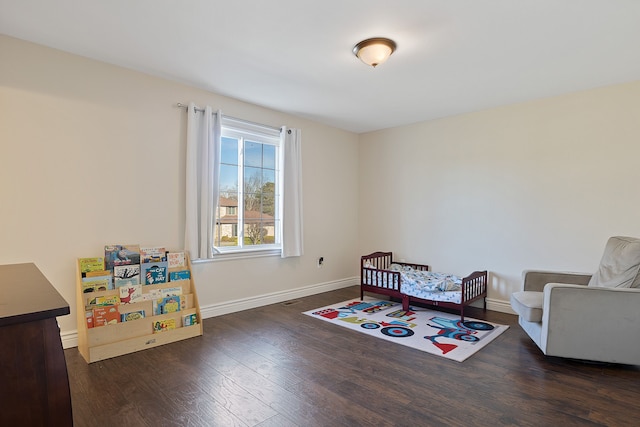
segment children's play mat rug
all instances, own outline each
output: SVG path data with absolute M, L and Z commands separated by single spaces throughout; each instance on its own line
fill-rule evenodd
M 506 330 L 508 326 L 491 323 L 466 317 L 463 323 L 458 315 L 410 306 L 410 311 L 404 312 L 400 303 L 368 297 L 362 301 L 358 298 L 304 312 L 304 314 L 386 340 L 457 361 L 462 362 L 488 344 Z

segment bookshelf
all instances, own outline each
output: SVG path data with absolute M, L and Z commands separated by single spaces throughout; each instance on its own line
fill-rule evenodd
M 146 316 L 139 319 L 100 326 L 88 327 L 87 320 L 85 316 L 87 299 L 98 297 L 112 297 L 121 295 L 118 289 L 98 291 L 85 293 L 83 287 L 80 259 L 77 259 L 77 302 L 78 348 L 80 353 L 88 364 L 102 360 L 151 348 L 202 335 L 203 331 L 202 321 L 193 274 L 189 279 L 142 286 L 143 295 L 151 293 L 155 290 L 162 290 L 178 287 L 182 287 L 182 308 L 178 311 L 164 314 L 154 315 L 152 300 L 145 300 L 129 304 L 121 304 L 116 307 L 121 314 L 144 310 Z M 154 325 L 158 322 L 172 321 L 175 323 L 175 329 L 154 333 Z M 183 326 L 183 316 L 195 313 L 197 321 L 195 325 Z M 192 271 L 189 255 L 185 252 L 185 267 L 172 268 L 168 271 L 187 270 Z

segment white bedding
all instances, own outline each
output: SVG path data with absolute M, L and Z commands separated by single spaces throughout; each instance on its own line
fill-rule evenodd
M 402 284 L 402 293 L 419 298 L 427 300 L 457 303 L 458 304 L 462 302 L 461 287 L 462 279 L 456 276 L 442 273 L 428 271 L 416 270 L 410 267 L 397 264 L 391 264 L 388 270 L 400 272 Z M 364 284 L 374 284 L 393 289 L 398 290 L 398 285 L 395 279 L 398 276 L 393 276 L 377 271 L 364 272 Z M 394 283 L 388 284 L 388 277 L 394 277 Z M 375 267 L 365 264 L 365 268 L 373 268 Z M 373 272 L 377 276 L 374 281 Z

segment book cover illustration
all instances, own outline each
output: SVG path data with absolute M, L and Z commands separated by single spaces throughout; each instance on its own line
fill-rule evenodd
M 90 310 L 86 310 L 85 313 L 86 324 L 87 328 L 93 328 L 94 326 L 94 322 L 93 311 L 92 309 Z
M 177 268 L 184 267 L 186 264 L 186 257 L 185 252 L 181 251 L 182 252 L 168 252 L 167 255 L 168 266 L 170 269 L 173 268 Z
M 100 271 L 105 269 L 104 264 L 104 257 L 94 257 L 92 258 L 80 258 L 79 261 L 80 267 L 80 271 L 84 278 L 84 274 L 89 272 L 96 271 Z
M 141 263 L 147 263 L 167 261 L 166 249 L 163 247 L 141 247 L 140 249 Z
M 188 270 L 182 270 L 180 271 L 170 271 L 169 276 L 169 280 L 172 281 L 186 280 L 190 279 L 190 271 Z
M 183 316 L 183 325 L 184 327 L 196 325 L 197 323 L 197 316 L 196 312 L 191 314 L 187 314 Z
M 175 296 L 179 296 L 182 295 L 182 287 L 178 286 L 174 287 L 169 287 L 162 289 L 157 289 L 157 292 L 158 298 L 163 297 Z
M 167 270 L 168 272 L 167 261 L 160 261 L 162 262 L 148 263 L 144 263 L 141 267 L 141 271 L 143 282 L 146 285 L 159 284 L 168 282 Z
M 137 284 L 130 286 L 123 286 L 119 287 L 119 299 L 122 304 L 128 304 L 135 303 L 143 301 L 142 285 Z
M 105 265 L 107 270 L 113 270 L 113 266 L 119 265 L 140 264 L 140 245 L 105 245 Z
M 135 311 L 121 314 L 121 322 L 125 322 L 129 321 L 138 320 L 144 318 L 145 318 L 145 311 L 143 310 L 137 310 L 139 311 Z
M 153 305 L 154 315 L 158 315 L 179 312 L 181 309 L 181 296 L 169 296 L 154 300 Z
M 154 289 L 147 292 L 143 293 L 142 298 L 145 301 L 153 301 L 158 299 L 162 297 L 161 289 Z
M 143 293 L 143 300 L 148 300 L 155 301 L 162 298 L 172 296 L 178 296 L 182 295 L 182 287 L 170 287 L 162 289 L 153 289 L 148 292 Z
M 100 291 L 104 291 L 113 289 L 112 275 L 107 276 L 103 276 L 91 277 L 82 278 L 82 292 L 84 293 Z
M 104 306 L 102 307 L 96 307 L 93 309 L 94 319 L 94 327 L 104 326 L 108 325 L 120 323 L 120 314 L 117 306 Z
M 135 279 L 140 284 L 140 276 L 141 268 L 140 264 L 129 264 L 127 265 L 114 265 L 113 272 L 114 280 L 116 281 L 128 279 Z
M 82 274 L 83 279 L 84 278 L 92 277 L 96 277 L 111 276 L 112 274 L 113 273 L 109 270 L 93 270 L 95 271 L 90 271 Z
M 91 297 L 87 298 L 87 302 L 86 306 L 103 306 L 116 305 L 120 303 L 120 297 L 116 295 L 110 296 L 103 296 Z
M 140 284 L 139 277 L 138 278 L 122 279 L 115 278 L 114 281 L 114 286 L 116 289 L 121 287 L 128 286 L 133 286 L 138 285 Z
M 160 320 L 152 322 L 153 329 L 153 333 L 157 333 L 164 332 L 170 330 L 172 330 L 176 328 L 175 319 L 166 319 L 164 320 Z

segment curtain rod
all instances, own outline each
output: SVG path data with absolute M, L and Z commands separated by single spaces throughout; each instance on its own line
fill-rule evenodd
M 283 127 L 276 127 L 270 126 L 255 122 L 253 122 L 243 119 L 241 119 L 226 115 L 223 114 L 223 117 L 229 119 L 238 121 L 248 123 L 252 125 L 281 132 L 282 128 Z M 175 105 L 180 108 L 188 109 L 188 105 L 183 104 L 179 102 Z M 204 112 L 205 110 L 206 109 L 196 107 L 195 110 L 197 112 Z

